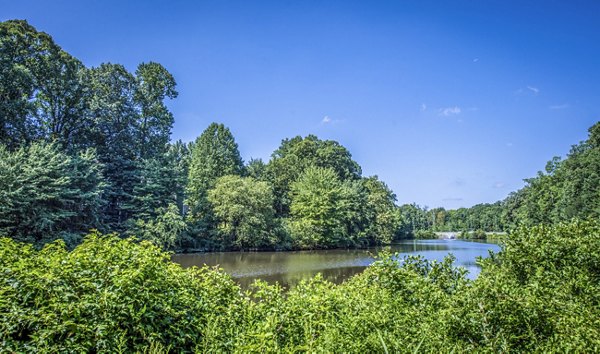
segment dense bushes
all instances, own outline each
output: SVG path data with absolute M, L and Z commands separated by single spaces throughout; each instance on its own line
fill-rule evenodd
M 419 258 L 396 259 L 392 257 L 383 257 L 361 274 L 340 285 L 329 283 L 318 276 L 304 281 L 285 294 L 280 287 L 257 282 L 245 293 L 224 273 L 209 268 L 185 270 L 170 262 L 168 255 L 149 243 L 137 243 L 112 236 L 92 235 L 70 253 L 59 243 L 50 244 L 40 251 L 8 239 L 0 241 L 0 351 L 92 351 L 109 352 L 154 350 L 216 352 L 386 352 L 464 352 L 471 351 L 494 352 L 552 351 L 595 352 L 600 351 L 600 223 L 576 222 L 554 227 L 539 227 L 518 230 L 507 239 L 502 252 L 482 261 L 482 272 L 475 281 L 467 280 L 463 270 L 452 267 L 451 257 L 442 262 L 428 262 Z
M 1 269 L 0 298 L 0 335 L 3 352 L 39 351 L 60 352 L 87 352 L 96 351 L 111 352 L 141 350 L 150 343 L 157 342 L 174 351 L 190 351 L 209 337 L 216 343 L 226 343 L 233 333 L 219 332 L 228 328 L 233 332 L 236 322 L 221 323 L 222 320 L 233 321 L 237 314 L 228 312 L 242 300 L 238 286 L 225 274 L 205 268 L 184 270 L 169 261 L 169 255 L 149 243 L 136 244 L 130 240 L 122 240 L 114 236 L 91 235 L 71 252 L 66 251 L 61 241 L 50 244 L 40 251 L 35 251 L 30 245 L 18 244 L 6 238 L 0 242 L 0 263 Z

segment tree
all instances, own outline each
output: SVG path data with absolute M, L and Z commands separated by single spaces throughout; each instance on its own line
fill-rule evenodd
M 573 146 L 567 157 L 563 160 L 557 157 L 548 162 L 544 172 L 539 171 L 536 177 L 525 180 L 526 184 L 524 188 L 510 195 L 504 202 L 505 209 L 503 213 L 505 222 L 513 227 L 518 225 L 555 224 L 576 218 L 581 219 L 597 219 L 600 215 L 600 145 L 598 145 L 598 139 L 600 123 L 597 123 L 589 129 L 589 139 Z
M 358 243 L 358 230 L 364 219 L 360 212 L 364 201 L 357 184 L 347 181 L 341 181 L 334 170 L 330 168 L 308 167 L 297 181 L 293 182 L 291 186 L 291 199 L 289 227 L 292 240 L 297 248 L 324 248 L 340 246 L 348 246 Z
M 139 183 L 133 188 L 132 202 L 132 208 L 135 218 L 140 219 L 149 220 L 157 217 L 161 211 L 172 204 L 176 205 L 180 215 L 184 215 L 183 210 L 184 191 L 187 179 L 189 156 L 189 151 L 186 144 L 179 141 L 174 144 L 167 145 L 167 151 L 156 157 L 143 160 L 140 162 L 139 175 Z
M 170 204 L 165 208 L 153 211 L 159 215 L 155 218 L 147 220 L 141 219 L 136 220 L 130 233 L 142 240 L 147 240 L 164 249 L 170 249 L 174 248 L 181 233 L 185 231 L 187 227 L 184 219 L 179 212 L 179 210 L 175 204 Z
M 308 168 L 312 166 L 332 169 L 337 177 L 342 180 L 358 180 L 361 175 L 361 168 L 352 158 L 350 152 L 336 141 L 319 139 L 312 134 L 304 138 L 299 136 L 283 140 L 280 146 L 273 154 L 267 166 L 268 179 L 273 185 L 276 198 L 276 208 L 278 213 L 283 216 L 287 215 L 289 211 L 290 201 L 289 193 L 291 184 Z
M 365 210 L 368 214 L 368 219 L 365 232 L 365 235 L 371 244 L 386 244 L 391 242 L 399 231 L 401 220 L 400 214 L 395 204 L 396 199 L 395 195 L 384 182 L 378 180 L 377 176 L 367 178 L 363 178 L 362 182 L 367 194 Z
M 253 178 L 257 180 L 264 180 L 267 178 L 266 171 L 267 166 L 262 159 L 256 159 L 252 158 L 247 164 L 245 168 L 245 175 Z
M 60 238 L 64 238 L 68 245 L 73 246 L 79 241 L 81 234 L 101 226 L 99 217 L 103 202 L 101 197 L 103 189 L 101 167 L 91 149 L 72 157 L 61 152 L 57 145 L 52 144 L 34 143 L 28 147 L 23 147 L 11 152 L 5 147 L 0 145 L 0 233 L 17 240 L 41 244 Z
M 271 187 L 265 182 L 258 181 L 250 177 L 242 177 L 234 175 L 220 177 L 215 183 L 215 187 L 209 190 L 207 197 L 215 217 L 218 241 L 222 246 L 227 248 L 232 246 L 238 249 L 253 249 L 272 248 L 278 243 L 277 230 L 274 216 L 273 201 L 273 195 Z
M 211 222 L 207 219 L 211 210 L 207 206 L 207 193 L 209 189 L 213 188 L 218 178 L 227 175 L 241 175 L 243 168 L 243 163 L 235 140 L 229 129 L 222 124 L 212 123 L 196 140 L 192 150 L 188 178 L 188 184 L 186 189 L 187 197 L 187 204 L 190 209 L 190 219 L 194 222 Z
M 98 67 L 90 70 L 90 86 L 91 90 L 90 108 L 88 114 L 93 126 L 88 133 L 87 141 L 90 147 L 96 147 L 100 161 L 105 165 L 105 176 L 107 184 L 104 197 L 107 201 L 106 207 L 103 213 L 109 230 L 123 231 L 124 223 L 132 216 L 132 202 L 133 190 L 139 181 L 138 158 L 138 152 L 136 144 L 136 133 L 137 115 L 135 105 L 132 99 L 135 92 L 136 79 L 122 65 L 110 64 L 102 64 Z
M 139 108 L 138 137 L 137 145 L 139 146 L 139 153 L 142 158 L 147 158 L 164 153 L 169 140 L 172 127 L 174 120 L 173 116 L 164 103 L 165 98 L 175 99 L 179 93 L 175 90 L 176 83 L 172 75 L 161 65 L 157 63 L 151 62 L 140 64 L 136 71 L 136 85 L 134 99 Z
M 12 149 L 40 138 L 60 143 L 63 148 L 73 148 L 86 126 L 84 116 L 87 100 L 87 90 L 85 78 L 85 68 L 81 62 L 64 51 L 45 33 L 39 32 L 25 21 L 13 20 L 0 23 L 0 141 Z
M 172 187 L 165 179 L 173 177 L 173 184 L 177 180 L 173 175 L 177 170 L 167 171 L 165 156 L 169 147 L 168 142 L 173 121 L 173 117 L 164 104 L 164 98 L 176 98 L 175 83 L 171 75 L 157 63 L 140 64 L 135 76 L 128 72 L 122 65 L 104 64 L 89 70 L 90 97 L 88 115 L 90 123 L 86 138 L 87 144 L 97 149 L 100 160 L 106 167 L 105 174 L 107 181 L 106 198 L 108 203 L 104 213 L 110 230 L 123 231 L 126 222 L 137 213 L 152 214 L 149 209 L 165 208 L 171 200 L 158 200 L 166 195 L 165 189 Z M 156 193 L 155 198 L 147 199 L 151 193 Z M 162 194 L 155 190 L 162 187 Z M 159 176 L 163 177 L 159 184 Z

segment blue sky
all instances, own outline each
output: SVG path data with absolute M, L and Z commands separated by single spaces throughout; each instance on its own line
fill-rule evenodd
M 252 157 L 267 159 L 283 138 L 313 133 L 324 139 L 335 139 L 348 148 L 363 167 L 364 175 L 376 174 L 396 192 L 399 202 L 452 208 L 499 200 L 523 185 L 523 179 L 535 175 L 553 155 L 565 155 L 571 146 L 587 137 L 587 128 L 600 119 L 600 2 L 594 1 L 282 1 L 0 1 L 0 20 L 19 18 L 52 35 L 59 45 L 91 67 L 104 62 L 121 63 L 133 71 L 139 62 L 158 61 L 176 76 L 180 97 L 168 103 L 176 118 L 172 139 L 194 140 L 213 120 L 230 126 L 246 162 Z

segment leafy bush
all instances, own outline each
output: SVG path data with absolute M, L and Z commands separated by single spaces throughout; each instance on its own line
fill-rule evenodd
M 419 239 L 434 239 L 438 238 L 438 237 L 434 231 L 430 230 L 418 230 L 414 232 L 414 238 Z
M 49 244 L 40 251 L 34 250 L 30 245 L 20 244 L 5 238 L 0 241 L 0 343 L 2 352 L 44 351 L 49 352 L 108 352 L 141 351 L 154 341 L 175 352 L 190 351 L 203 343 L 218 345 L 220 350 L 227 350 L 228 338 L 235 334 L 236 322 L 223 324 L 222 320 L 233 321 L 239 312 L 234 310 L 242 300 L 238 286 L 224 273 L 206 268 L 185 270 L 170 261 L 169 255 L 147 241 L 137 245 L 133 240 L 123 240 L 113 235 L 105 236 L 93 234 L 71 252 L 67 251 L 61 241 Z
M 600 222 L 574 222 L 553 227 L 521 228 L 506 238 L 502 251 L 480 261 L 483 270 L 475 281 L 467 280 L 464 269 L 454 267 L 452 256 L 441 262 L 430 262 L 418 257 L 400 258 L 388 255 L 378 260 L 362 273 L 339 285 L 332 284 L 319 276 L 305 280 L 285 294 L 280 286 L 258 281 L 245 293 L 223 272 L 207 268 L 185 270 L 169 261 L 169 255 L 148 242 L 137 243 L 112 236 L 91 235 L 72 252 L 66 251 L 60 240 L 39 251 L 9 239 L 0 240 L 0 351 L 97 352 L 147 351 L 198 352 L 493 352 L 600 352 Z

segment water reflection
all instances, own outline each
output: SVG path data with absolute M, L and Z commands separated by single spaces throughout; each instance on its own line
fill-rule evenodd
M 321 273 L 323 277 L 335 283 L 339 283 L 360 272 L 374 261 L 374 257 L 383 250 L 402 255 L 421 255 L 430 260 L 441 260 L 451 252 L 456 258 L 456 265 L 464 267 L 469 271 L 469 277 L 473 278 L 478 275 L 479 269 L 475 263 L 476 257 L 486 257 L 490 250 L 495 252 L 499 251 L 499 246 L 491 243 L 456 240 L 409 240 L 387 247 L 356 250 L 328 250 L 285 252 L 223 252 L 173 255 L 173 260 L 184 267 L 208 265 L 213 266 L 217 265 L 233 276 L 243 287 L 247 287 L 253 280 L 259 278 L 270 283 L 279 282 L 282 286 L 289 287 L 293 286 L 303 279 Z

